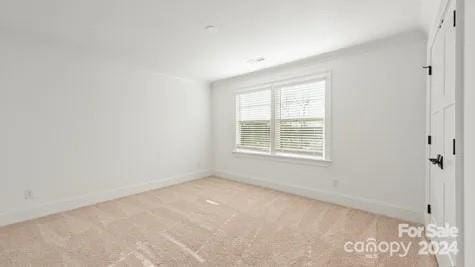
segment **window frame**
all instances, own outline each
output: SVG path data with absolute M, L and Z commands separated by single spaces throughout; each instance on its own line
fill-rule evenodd
M 246 156 L 261 158 L 266 158 L 274 160 L 294 163 L 315 164 L 322 166 L 328 166 L 332 161 L 331 153 L 332 143 L 332 133 L 331 82 L 331 71 L 282 79 L 278 79 L 250 86 L 238 88 L 233 91 L 234 114 L 233 115 L 234 134 L 233 154 L 237 156 Z M 323 157 L 294 153 L 283 153 L 275 151 L 275 91 L 280 89 L 280 87 L 309 82 L 316 82 L 325 80 L 325 134 L 324 141 L 325 148 Z M 237 118 L 238 113 L 237 96 L 241 94 L 254 92 L 264 90 L 271 90 L 271 116 L 270 123 L 271 127 L 270 132 L 270 148 L 269 152 L 239 148 L 237 144 L 237 140 L 239 128 Z

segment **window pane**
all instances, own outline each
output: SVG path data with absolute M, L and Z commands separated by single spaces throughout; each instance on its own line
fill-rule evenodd
M 237 106 L 237 124 L 238 128 L 237 135 L 237 146 L 243 148 L 268 151 L 270 149 L 271 105 L 271 90 L 264 90 L 262 91 L 252 92 L 238 95 L 236 100 Z
M 275 111 L 276 120 L 275 124 L 276 130 L 276 151 L 291 153 L 309 154 L 324 157 L 325 145 L 325 80 L 282 87 L 276 90 L 275 95 L 276 108 Z

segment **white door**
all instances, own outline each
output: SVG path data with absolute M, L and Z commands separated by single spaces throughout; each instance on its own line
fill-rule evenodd
M 430 108 L 429 116 L 431 143 L 428 150 L 430 159 L 429 163 L 429 189 L 430 213 L 431 223 L 440 226 L 444 226 L 447 224 L 451 226 L 456 226 L 455 215 L 456 209 L 455 186 L 455 162 L 456 158 L 455 143 L 455 94 L 456 80 L 455 74 L 456 66 L 455 62 L 456 54 L 455 21 L 454 4 L 447 9 L 447 11 L 443 21 L 430 48 L 430 58 L 432 69 L 430 88 Z M 455 255 L 437 255 L 440 266 L 455 266 Z M 447 241 L 450 243 L 456 239 L 434 240 L 437 241 Z

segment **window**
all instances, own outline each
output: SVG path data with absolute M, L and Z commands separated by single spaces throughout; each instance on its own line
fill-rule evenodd
M 271 90 L 263 90 L 259 91 L 238 95 L 236 101 L 237 102 L 238 140 L 237 146 L 240 148 L 265 151 L 270 151 L 271 130 Z
M 329 121 L 328 92 L 329 82 L 328 75 L 316 77 L 310 77 L 284 82 L 276 82 L 264 87 L 250 91 L 243 91 L 236 94 L 236 152 L 255 153 L 280 157 L 303 158 L 329 160 Z

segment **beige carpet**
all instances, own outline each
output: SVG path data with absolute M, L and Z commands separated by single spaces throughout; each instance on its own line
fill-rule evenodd
M 437 266 L 433 257 L 417 255 L 417 239 L 414 243 L 407 257 L 390 256 L 386 253 L 371 257 L 362 254 L 345 252 L 343 248 L 346 241 L 363 241 L 370 237 L 390 241 L 398 240 L 397 233 L 399 220 L 257 187 L 215 178 L 208 178 L 127 197 L 26 222 L 0 228 L 0 266 L 199 266 L 290 266 Z

